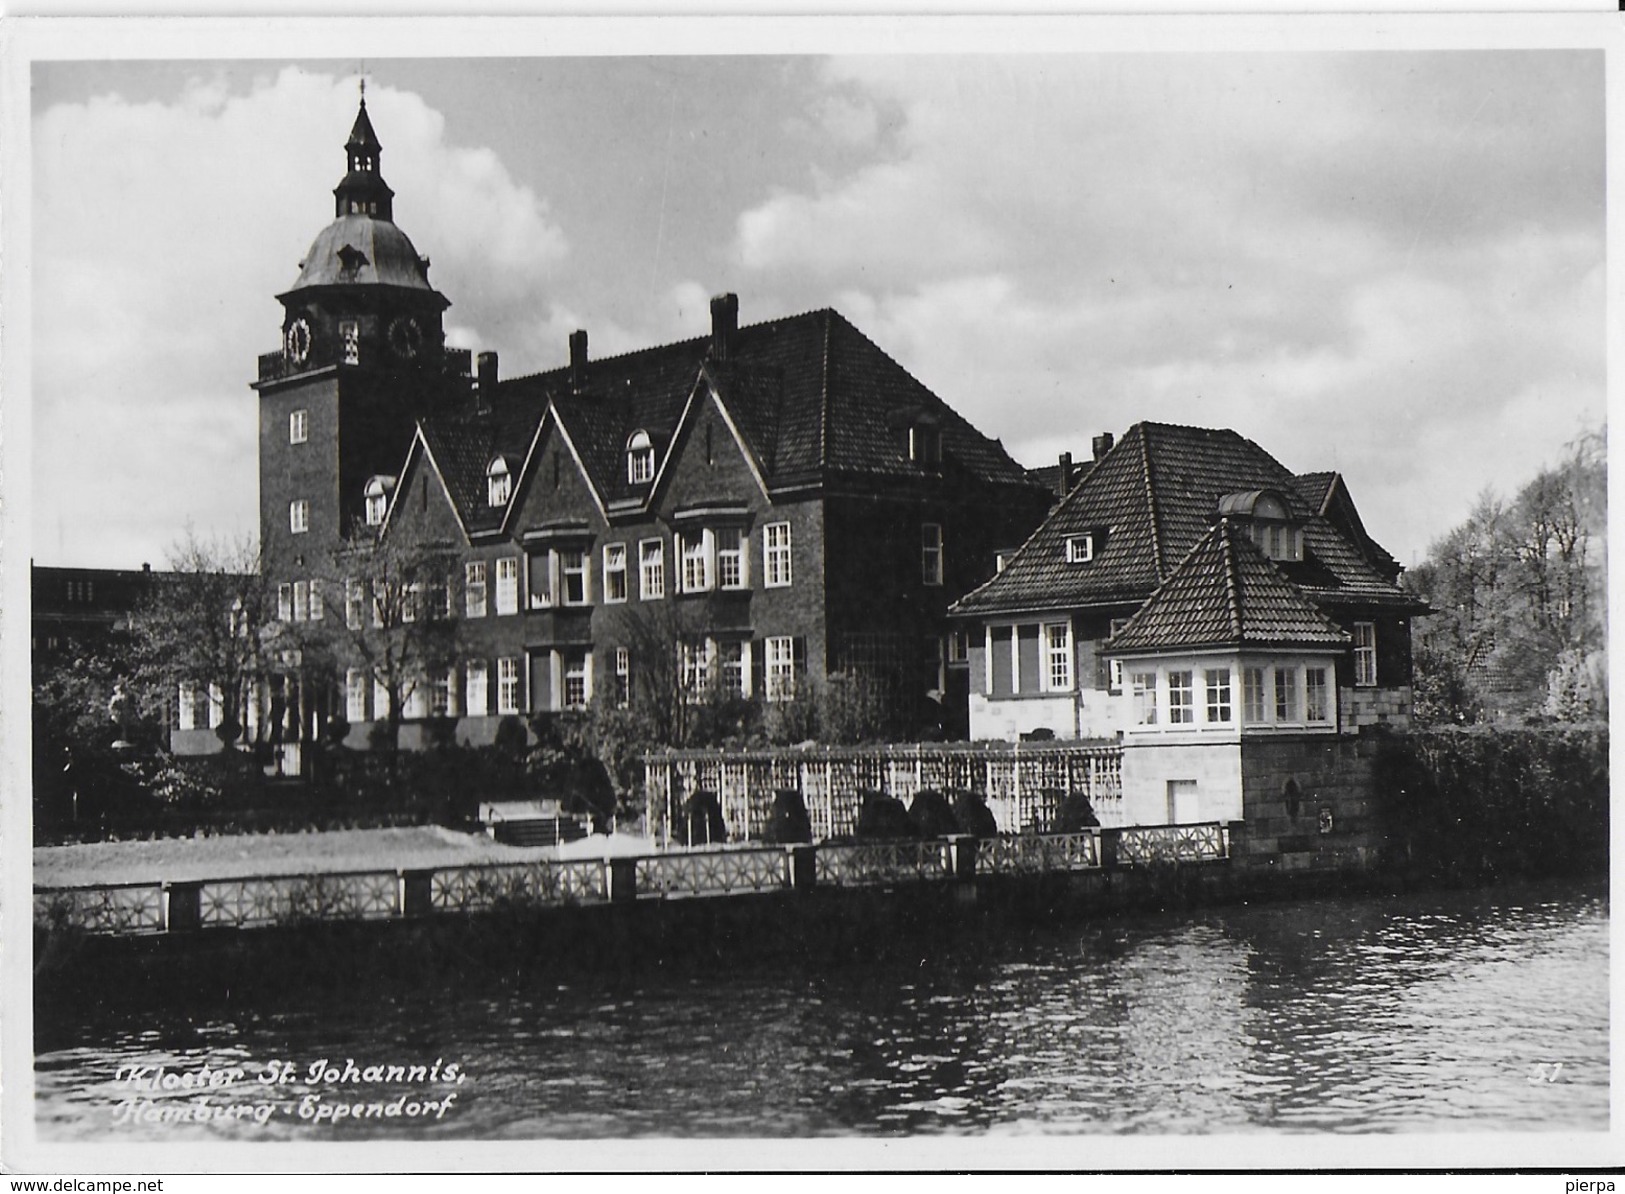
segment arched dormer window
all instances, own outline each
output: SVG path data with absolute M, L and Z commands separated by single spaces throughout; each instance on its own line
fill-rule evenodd
M 627 445 L 627 470 L 628 482 L 632 484 L 640 484 L 652 481 L 655 469 L 655 454 L 651 437 L 646 430 L 639 429 L 630 436 Z
M 1219 515 L 1233 519 L 1246 527 L 1248 535 L 1267 558 L 1282 562 L 1295 562 L 1304 559 L 1302 526 L 1293 516 L 1285 497 L 1276 491 L 1267 489 L 1226 495 L 1219 500 Z
M 383 525 L 388 507 L 389 496 L 395 486 L 395 477 L 380 475 L 369 479 L 365 489 L 365 520 L 367 525 L 375 527 Z
M 511 491 L 511 478 L 505 458 L 499 455 L 492 460 L 487 470 L 488 496 L 488 505 L 492 507 L 502 507 L 508 502 Z

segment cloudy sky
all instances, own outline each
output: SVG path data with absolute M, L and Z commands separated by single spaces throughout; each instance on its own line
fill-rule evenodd
M 1038 466 L 1144 418 L 1238 429 L 1295 471 L 1340 469 L 1374 535 L 1409 565 L 1490 486 L 1508 494 L 1605 414 L 1603 56 L 1597 50 L 1515 51 L 442 59 L 367 59 L 368 98 L 400 224 L 432 262 L 454 345 L 500 351 L 504 375 L 562 364 L 571 329 L 588 328 L 595 356 L 703 333 L 709 294 L 737 291 L 744 323 L 832 305 L 1024 464 Z M 38 564 L 158 565 L 189 521 L 202 534 L 251 533 L 256 521 L 254 358 L 278 347 L 279 293 L 331 212 L 363 62 L 36 62 L 33 66 L 33 555 Z

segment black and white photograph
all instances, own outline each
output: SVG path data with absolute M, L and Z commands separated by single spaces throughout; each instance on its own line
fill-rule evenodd
M 1578 17 L 744 18 L 12 23 L 6 53 L 3 450 L 4 1166 L 8 1172 L 797 1170 L 1592 1169 L 1625 1161 L 1612 1123 L 1607 452 L 1611 88 L 1619 92 L 1617 23 Z

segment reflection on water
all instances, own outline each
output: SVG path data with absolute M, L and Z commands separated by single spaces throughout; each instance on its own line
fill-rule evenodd
M 1338 899 L 1128 916 L 978 937 L 976 946 L 902 962 L 744 969 L 709 976 L 653 974 L 634 980 L 579 978 L 513 988 L 489 976 L 453 990 L 370 993 L 351 1002 L 312 999 L 229 1013 L 139 1017 L 127 1012 L 42 1028 L 35 1074 L 41 1139 L 296 1139 L 873 1134 L 1010 1131 L 1112 1132 L 1605 1130 L 1608 1123 L 1608 902 L 1600 887 L 1549 886 Z M 307 1066 L 323 1057 L 338 1065 L 459 1063 L 465 1081 L 311 1082 Z M 241 1067 L 245 1079 L 218 1090 L 134 1091 L 118 1067 L 164 1065 L 176 1074 Z M 148 1122 L 205 1098 L 212 1113 L 269 1106 L 265 1121 Z M 297 1110 L 311 1100 L 376 1106 L 375 1118 L 317 1122 Z M 254 1080 L 273 1061 L 297 1063 L 288 1080 L 267 1086 Z

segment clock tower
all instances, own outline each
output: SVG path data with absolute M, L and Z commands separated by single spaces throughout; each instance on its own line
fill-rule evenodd
M 467 398 L 471 385 L 468 352 L 445 348 L 442 320 L 449 303 L 428 281 L 429 264 L 393 220 L 393 192 L 380 173 L 381 147 L 367 113 L 364 94 L 344 151 L 348 169 L 335 190 L 335 217 L 310 244 L 293 287 L 277 296 L 284 309 L 280 348 L 258 361 L 260 494 L 262 568 L 273 587 L 327 571 L 333 551 L 364 516 L 366 487 L 373 478 L 392 476 L 405 458 L 417 419 Z

